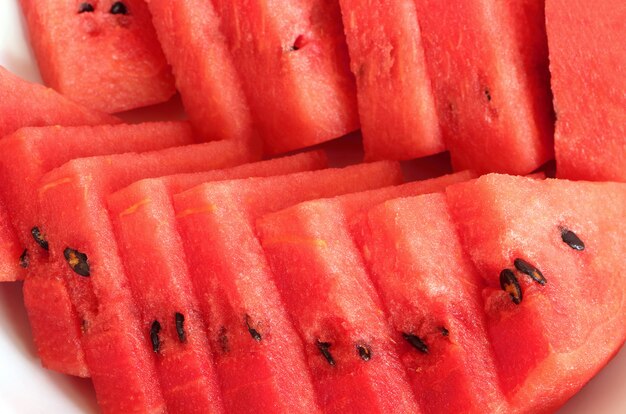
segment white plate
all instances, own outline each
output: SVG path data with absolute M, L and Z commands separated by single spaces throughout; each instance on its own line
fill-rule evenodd
M 94 394 L 90 381 L 65 376 L 48 371 L 40 367 L 31 339 L 21 293 L 21 283 L 0 283 L 0 414 L 22 414 L 61 413 L 65 414 L 98 412 Z M 560 411 L 559 414 L 626 414 L 626 348 L 622 350 L 614 360 Z M 24 25 L 17 0 L 0 0 L 0 65 L 29 80 L 39 82 L 41 81 L 33 56 L 26 39 Z

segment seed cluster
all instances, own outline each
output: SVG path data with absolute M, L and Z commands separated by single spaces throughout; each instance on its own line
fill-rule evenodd
M 514 272 L 510 269 L 503 269 L 500 274 L 500 287 L 511 296 L 512 301 L 516 304 L 521 304 L 523 297 L 522 289 Z M 517 271 L 528 276 L 534 281 L 544 287 L 547 282 L 546 278 L 538 268 L 527 261 L 517 257 L 514 261 L 514 266 Z M 572 231 L 565 228 L 561 228 L 561 240 L 565 243 L 572 249 L 580 251 L 584 250 L 585 246 L 583 241 Z
M 115 15 L 118 14 L 125 15 L 129 13 L 126 5 L 123 2 L 119 1 L 113 4 L 108 12 Z M 87 13 L 92 13 L 96 11 L 92 3 L 88 2 L 84 2 L 79 5 L 78 14 Z

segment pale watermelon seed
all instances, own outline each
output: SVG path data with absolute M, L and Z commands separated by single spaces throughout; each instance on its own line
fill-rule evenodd
M 327 342 L 322 342 L 318 340 L 317 342 L 317 346 L 321 353 L 329 364 L 329 365 L 333 366 L 335 365 L 335 361 L 332 355 L 329 350 L 332 345 L 331 343 Z
M 64 251 L 64 256 L 70 267 L 74 272 L 81 276 L 86 277 L 90 277 L 90 267 L 87 255 L 77 250 L 68 247 Z
M 534 266 L 522 259 L 518 258 L 514 260 L 514 265 L 517 270 L 529 276 L 536 282 L 543 286 L 548 282 L 541 271 Z
M 368 346 L 359 344 L 357 347 L 358 352 L 361 359 L 365 361 L 369 361 L 370 360 L 372 355 L 371 350 Z
M 500 285 L 502 289 L 509 294 L 512 300 L 516 304 L 520 304 L 523 298 L 522 290 L 516 277 L 513 271 L 509 269 L 504 269 L 500 274 Z
M 407 333 L 403 332 L 402 335 L 407 342 L 413 347 L 422 353 L 426 354 L 430 353 L 428 347 L 422 339 L 416 335 L 415 335 L 411 333 Z
M 161 343 L 159 338 L 159 334 L 161 330 L 161 326 L 159 322 L 155 320 L 152 324 L 151 326 L 150 333 L 150 337 L 153 350 L 156 353 L 158 353 L 160 349 Z
M 80 4 L 78 12 L 79 14 L 87 12 L 94 12 L 94 8 L 92 4 L 85 2 Z
M 49 244 L 48 242 L 43 235 L 39 227 L 36 226 L 31 229 L 31 233 L 33 237 L 33 238 L 39 246 L 43 249 L 47 251 L 49 250 Z
M 184 321 L 185 319 L 183 314 L 176 311 L 175 316 L 175 322 L 177 334 L 180 342 L 182 343 L 186 342 L 186 334 L 184 330 Z
M 245 322 L 248 330 L 251 336 L 255 341 L 259 342 L 263 339 L 261 335 L 256 329 L 252 327 L 250 323 L 250 319 L 251 319 L 249 315 L 246 315 Z
M 110 13 L 115 15 L 116 14 L 120 14 L 124 15 L 128 14 L 128 11 L 126 5 L 122 2 L 118 1 L 113 4 L 110 10 Z
M 583 241 L 572 231 L 563 227 L 561 230 L 561 235 L 562 241 L 570 247 L 575 250 L 582 251 L 585 249 L 585 245 Z
M 22 268 L 28 268 L 29 264 L 30 264 L 30 260 L 29 256 L 28 251 L 26 248 L 21 255 L 20 254 L 19 263 Z

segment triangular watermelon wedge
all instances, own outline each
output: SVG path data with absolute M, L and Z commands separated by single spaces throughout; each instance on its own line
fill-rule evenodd
M 524 407 L 529 412 L 552 412 L 574 394 L 606 364 L 622 345 L 626 337 L 626 295 L 624 277 L 619 271 L 626 253 L 626 184 L 575 182 L 550 179 L 542 181 L 499 175 L 486 175 L 475 181 L 450 187 L 447 191 L 447 199 L 464 249 L 468 252 L 482 279 L 482 288 L 489 338 L 495 354 L 496 364 L 503 388 L 513 407 Z
M 309 199 L 386 186 L 400 182 L 401 174 L 398 163 L 382 162 L 275 177 L 250 179 L 206 184 L 175 196 L 174 205 L 194 288 L 200 304 L 216 363 L 227 412 L 249 412 L 252 406 L 259 412 L 280 412 L 301 413 L 320 412 L 304 357 L 302 345 L 283 307 L 254 228 L 254 220 L 261 215 Z
M 309 201 L 263 217 L 257 224 L 257 230 L 283 300 L 305 344 L 305 355 L 315 381 L 321 404 L 333 412 L 417 412 L 418 410 L 405 370 L 399 359 L 379 300 L 351 235 L 351 224 L 371 206 L 390 198 L 443 190 L 448 185 L 471 178 L 472 174 L 465 172 L 448 176 L 329 199 Z
M 121 123 L 119 119 L 104 113 L 86 108 L 66 98 L 55 91 L 38 84 L 29 83 L 0 66 L 0 112 L 2 116 L 0 120 L 0 139 L 5 136 L 14 132 L 20 128 L 27 126 L 65 125 L 92 125 Z
M 205 182 L 259 176 L 279 175 L 324 168 L 327 163 L 323 152 L 311 152 L 288 157 L 248 164 L 227 169 L 199 173 L 140 180 L 108 197 L 108 207 L 116 234 L 121 258 L 129 278 L 129 284 L 141 315 L 142 329 L 148 333 L 156 320 L 162 328 L 158 335 L 158 346 L 154 349 L 158 356 L 156 360 L 162 391 L 170 412 L 211 412 L 222 405 L 207 337 L 198 309 L 198 301 L 195 297 L 180 238 L 177 231 L 175 214 L 171 201 L 172 195 Z M 145 229 L 151 229 L 150 237 L 146 237 Z

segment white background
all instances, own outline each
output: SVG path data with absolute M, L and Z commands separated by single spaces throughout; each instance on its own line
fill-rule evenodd
M 89 381 L 64 376 L 40 368 L 31 339 L 21 294 L 21 283 L 0 283 L 0 414 L 20 414 L 59 413 L 65 414 L 97 412 L 93 390 Z M 560 411 L 560 414 L 626 414 L 626 349 L 623 349 L 611 363 Z M 17 0 L 0 0 L 0 64 L 30 81 L 41 81 L 24 32 L 24 27 Z

